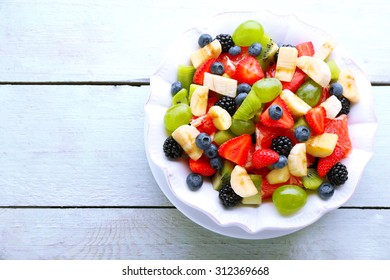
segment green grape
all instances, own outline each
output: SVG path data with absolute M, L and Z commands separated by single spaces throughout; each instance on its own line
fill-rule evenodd
M 282 85 L 278 78 L 264 78 L 260 80 L 253 84 L 252 88 L 256 93 L 258 97 L 262 103 L 266 103 L 271 101 L 281 94 L 282 90 Z
M 192 115 L 190 107 L 187 104 L 183 103 L 179 103 L 170 107 L 166 112 L 164 118 L 164 125 L 166 129 L 169 133 L 172 133 L 177 128 L 182 125 L 187 124 L 191 121 Z
M 183 88 L 173 96 L 172 101 L 172 105 L 174 105 L 180 103 L 184 103 L 188 105 L 189 105 L 188 94 L 188 90 L 184 88 Z
M 309 80 L 299 87 L 299 88 L 295 94 L 299 97 L 309 105 L 313 108 L 319 102 L 322 95 L 322 87 L 313 81 Z
M 223 130 L 225 131 L 217 131 L 214 136 L 214 142 L 218 145 L 220 145 L 229 140 L 237 136 L 228 130 Z
M 264 32 L 263 26 L 258 22 L 254 20 L 249 20 L 242 23 L 237 27 L 233 33 L 232 38 L 235 44 L 239 46 L 249 46 L 254 43 L 257 42 L 261 42 L 263 38 Z
M 251 134 L 255 132 L 256 127 L 255 123 L 251 120 L 246 120 L 232 119 L 232 123 L 230 129 L 234 134 L 238 136 L 244 134 Z
M 275 190 L 272 197 L 273 202 L 277 210 L 283 215 L 289 215 L 294 213 L 301 209 L 306 203 L 307 199 L 307 194 L 304 189 L 298 186 L 294 185 L 283 185 Z
M 251 90 L 240 106 L 238 108 L 233 116 L 233 120 L 234 119 L 244 120 L 247 121 L 253 118 L 262 108 L 262 103 L 258 97 L 254 90 Z
M 338 78 L 340 73 L 340 69 L 334 60 L 330 60 L 326 62 L 331 72 L 331 80 L 337 80 Z

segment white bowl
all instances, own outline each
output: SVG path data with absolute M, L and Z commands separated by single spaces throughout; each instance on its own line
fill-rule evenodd
M 198 48 L 197 41 L 200 34 L 208 33 L 214 36 L 220 33 L 232 33 L 239 24 L 247 20 L 252 19 L 259 21 L 263 26 L 265 31 L 277 42 L 295 44 L 307 41 L 312 41 L 316 50 L 325 41 L 331 39 L 331 36 L 320 30 L 301 21 L 295 15 L 275 15 L 267 11 L 255 12 L 229 12 L 216 15 L 203 25 L 189 29 L 176 39 L 171 45 L 163 61 L 151 78 L 151 94 L 145 106 L 146 117 L 145 122 L 145 145 L 148 161 L 153 174 L 160 188 L 172 203 L 189 218 L 200 225 L 213 231 L 225 235 L 239 238 L 254 239 L 263 239 L 281 236 L 294 232 L 311 224 L 328 212 L 339 207 L 347 201 L 354 192 L 364 168 L 372 155 L 373 141 L 377 123 L 373 107 L 371 84 L 363 72 L 351 59 L 338 43 L 331 56 L 337 63 L 341 69 L 348 68 L 354 73 L 361 97 L 361 101 L 353 106 L 349 115 L 349 130 L 353 148 L 351 154 L 342 162 L 347 166 L 349 173 L 349 179 L 344 185 L 337 188 L 333 197 L 326 201 L 321 199 L 315 194 L 309 194 L 306 205 L 294 215 L 288 216 L 283 216 L 278 213 L 271 201 L 267 201 L 258 207 L 237 207 L 233 209 L 227 209 L 223 207 L 218 198 L 218 194 L 212 187 L 210 181 L 206 181 L 200 190 L 193 192 L 186 185 L 185 180 L 190 171 L 186 161 L 172 161 L 167 159 L 163 152 L 162 145 L 167 136 L 164 128 L 163 119 L 165 113 L 171 104 L 170 86 L 176 80 L 177 68 L 179 64 L 190 64 L 189 58 L 191 53 Z

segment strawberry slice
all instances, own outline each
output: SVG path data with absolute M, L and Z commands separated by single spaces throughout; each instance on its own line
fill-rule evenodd
M 192 122 L 191 120 L 191 125 L 197 128 L 198 130 L 198 131 L 206 133 L 210 135 L 211 135 L 217 131 L 217 129 L 214 125 L 213 123 L 213 119 L 207 114 L 200 117 L 193 117 Z
M 189 161 L 189 166 L 192 172 L 199 174 L 203 176 L 210 176 L 212 175 L 217 171 L 210 166 L 210 161 L 205 155 L 201 155 L 203 156 L 201 157 L 197 160 L 196 161 L 190 158 Z
M 243 83 L 247 83 L 251 85 L 253 84 L 264 77 L 264 73 L 259 63 L 255 57 L 249 56 L 239 61 L 239 62 L 236 67 L 236 71 L 233 77 L 233 78 L 237 80 L 238 84 Z
M 260 122 L 265 125 L 269 127 L 282 128 L 287 129 L 292 128 L 294 124 L 294 120 L 292 115 L 283 99 L 279 96 L 270 104 L 270 106 L 274 105 L 278 105 L 282 108 L 283 114 L 281 118 L 277 120 L 271 119 L 268 109 L 264 110 L 260 117 Z
M 320 177 L 324 177 L 333 166 L 343 158 L 344 158 L 345 154 L 345 149 L 342 147 L 338 145 L 337 144 L 334 150 L 331 155 L 328 156 L 323 158 L 319 158 L 317 166 L 317 170 L 318 174 Z
M 287 89 L 295 93 L 299 88 L 305 81 L 306 77 L 306 75 L 303 71 L 298 68 L 296 68 L 296 69 L 293 76 L 291 81 L 289 82 L 281 82 L 282 84 L 282 90 Z M 267 70 L 266 73 L 266 77 L 271 78 L 275 77 L 276 68 L 276 64 L 272 64 Z
M 225 53 L 223 54 L 222 54 L 218 57 L 217 61 L 222 63 L 224 67 L 224 72 L 230 77 L 231 77 L 235 74 L 236 68 L 236 64 L 234 63 L 229 55 L 230 54 Z
M 252 166 L 257 169 L 259 169 L 267 166 L 277 162 L 279 159 L 279 154 L 271 149 L 259 149 L 254 152 L 252 156 Z
M 297 45 L 296 44 L 296 48 L 298 52 L 298 57 L 303 56 L 313 56 L 315 52 L 314 49 L 313 43 L 310 41 L 302 43 L 301 43 Z
M 277 137 L 280 136 L 286 136 L 291 140 L 293 145 L 295 145 L 296 141 L 296 139 L 294 135 L 294 130 L 292 129 L 284 129 L 280 128 L 270 127 L 264 125 L 260 122 L 258 122 L 256 126 L 256 149 L 261 149 L 270 148 L 272 144 L 272 140 Z
M 250 135 L 248 134 L 244 134 L 239 136 L 238 136 L 231 139 L 225 142 L 219 147 L 218 152 L 220 156 L 237 164 L 243 167 L 246 163 L 249 151 L 250 151 L 251 145 L 252 140 Z
M 314 134 L 320 134 L 324 133 L 325 129 L 325 126 L 326 110 L 321 106 L 317 107 L 312 108 L 306 113 L 305 118 L 310 127 L 311 127 Z
M 194 74 L 193 79 L 193 83 L 200 85 L 203 85 L 204 73 L 206 72 L 210 73 L 210 68 L 213 63 L 217 61 L 216 60 L 215 58 L 211 58 L 207 60 L 197 68 Z

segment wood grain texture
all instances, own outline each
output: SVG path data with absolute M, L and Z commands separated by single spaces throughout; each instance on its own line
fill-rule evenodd
M 0 29 L 1 47 L 0 82 L 51 82 L 55 81 L 70 82 L 78 81 L 87 82 L 130 82 L 147 81 L 162 59 L 168 47 L 174 38 L 189 28 L 202 23 L 213 15 L 224 11 L 267 9 L 277 14 L 295 14 L 304 21 L 325 30 L 342 43 L 368 75 L 372 82 L 383 83 L 390 81 L 388 73 L 389 58 L 387 54 L 390 43 L 388 33 L 390 6 L 387 0 L 359 1 L 305 1 L 298 5 L 292 1 L 270 1 L 242 0 L 238 8 L 236 2 L 200 0 L 195 3 L 172 0 L 162 1 L 147 0 L 139 2 L 122 0 L 79 0 L 61 1 L 42 0 L 36 1 L 14 0 L 3 0 L 0 4 Z
M 164 206 L 171 205 L 159 189 L 151 173 L 146 159 L 143 138 L 144 107 L 150 87 L 108 86 L 14 86 L 0 86 L 0 102 L 2 106 L 0 113 L 1 146 L 0 167 L 0 182 L 3 190 L 0 194 L 1 205 L 69 206 L 87 205 L 92 206 Z M 389 207 L 390 203 L 382 194 L 387 192 L 387 181 L 375 175 L 377 170 L 390 170 L 388 158 L 387 140 L 390 136 L 388 126 L 390 122 L 387 105 L 389 87 L 374 87 L 375 104 L 380 125 L 378 129 L 374 154 L 365 171 L 353 197 L 346 205 L 351 206 L 374 206 Z
M 117 209 L 9 209 L 0 211 L 2 226 L 0 230 L 0 259 L 390 259 L 390 242 L 386 235 L 390 233 L 390 211 L 352 210 L 337 210 L 330 213 L 314 224 L 296 233 L 283 237 L 266 240 L 242 240 L 218 235 L 195 224 L 174 209 L 157 210 Z

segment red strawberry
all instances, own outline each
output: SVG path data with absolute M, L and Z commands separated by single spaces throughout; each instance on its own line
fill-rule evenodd
M 199 174 L 203 176 L 209 176 L 213 175 L 216 171 L 216 170 L 212 168 L 210 164 L 210 160 L 204 155 L 202 157 L 197 160 L 196 161 L 190 158 L 189 161 L 189 166 L 192 172 Z
M 309 41 L 307 42 L 301 43 L 297 45 L 296 44 L 296 48 L 298 52 L 298 57 L 303 56 L 313 56 L 315 51 L 314 52 L 314 47 L 311 41 Z
M 320 106 L 318 107 L 314 107 L 312 108 L 306 113 L 305 118 L 310 127 L 311 127 L 314 134 L 320 134 L 324 133 L 325 127 L 326 109 Z
M 194 117 L 191 122 L 191 126 L 192 125 L 197 128 L 200 132 L 202 132 L 206 133 L 210 135 L 216 132 L 217 130 L 213 123 L 213 121 L 211 117 L 207 114 L 200 117 Z
M 318 175 L 323 178 L 333 166 L 343 158 L 344 158 L 345 154 L 345 149 L 338 145 L 337 144 L 332 154 L 328 156 L 323 158 L 319 158 L 317 168 Z
M 329 91 L 327 87 L 323 87 L 322 90 L 322 92 L 321 97 L 319 101 L 314 107 L 319 105 L 324 102 L 324 101 L 330 97 Z
M 282 90 L 287 89 L 295 93 L 298 89 L 304 82 L 306 78 L 306 74 L 301 70 L 297 68 L 296 67 L 292 80 L 289 82 L 281 82 L 282 84 Z M 271 78 L 275 77 L 276 68 L 276 64 L 273 64 L 267 69 L 266 73 L 266 77 Z
M 260 122 L 265 125 L 271 127 L 288 129 L 294 126 L 294 121 L 293 117 L 286 104 L 280 97 L 277 97 L 270 105 L 270 106 L 274 105 L 278 105 L 282 108 L 283 112 L 283 114 L 281 118 L 277 120 L 271 119 L 269 114 L 269 110 L 267 109 L 261 114 L 260 118 Z
M 229 55 L 230 54 L 225 53 L 223 54 L 222 54 L 218 57 L 217 61 L 222 63 L 224 67 L 224 72 L 230 77 L 231 77 L 235 74 L 236 66 L 234 62 L 231 59 Z
M 207 113 L 208 111 L 219 99 L 218 94 L 215 92 L 209 90 L 208 100 L 207 109 Z
M 249 56 L 239 61 L 239 62 L 236 67 L 236 71 L 233 77 L 233 78 L 237 80 L 238 84 L 243 83 L 247 83 L 251 85 L 264 77 L 264 74 L 262 69 L 259 63 L 255 57 Z
M 294 130 L 292 129 L 285 129 L 281 128 L 269 127 L 264 125 L 260 122 L 258 122 L 256 126 L 256 149 L 262 148 L 260 149 L 270 148 L 272 144 L 272 140 L 278 136 L 286 136 L 291 139 L 293 146 L 296 142 L 296 140 L 294 134 Z
M 204 73 L 206 72 L 210 73 L 210 68 L 213 63 L 217 61 L 216 60 L 215 58 L 212 58 L 207 60 L 197 68 L 194 74 L 193 79 L 193 83 L 200 85 L 203 85 Z
M 254 168 L 259 169 L 267 166 L 277 162 L 279 159 L 279 154 L 271 149 L 259 149 L 254 152 L 252 156 L 252 164 Z
M 252 140 L 250 135 L 248 134 L 244 134 L 239 136 L 238 136 L 231 139 L 225 142 L 219 147 L 218 152 L 220 156 L 233 162 L 243 167 L 246 163 Z

